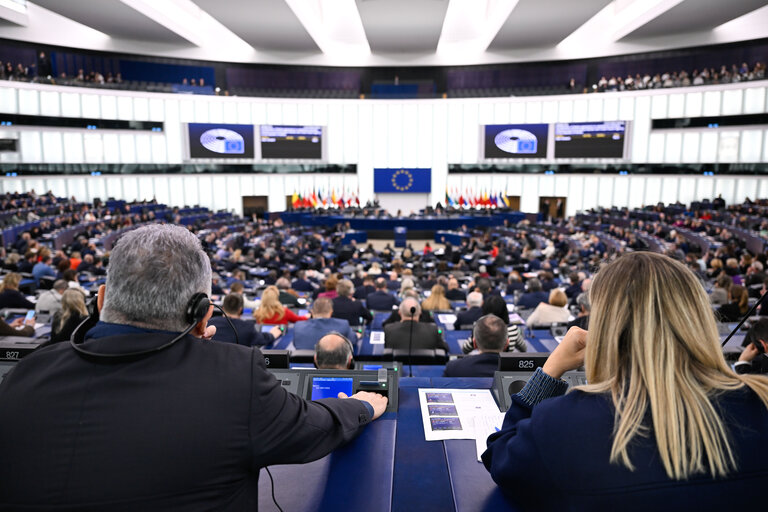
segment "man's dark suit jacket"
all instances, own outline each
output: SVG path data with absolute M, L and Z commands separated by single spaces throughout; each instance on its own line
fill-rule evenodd
M 298 292 L 311 292 L 315 290 L 315 288 L 308 280 L 298 279 L 292 282 L 292 289 Z
M 479 318 L 483 316 L 481 307 L 473 307 L 467 310 L 457 313 L 457 319 L 454 323 L 454 329 L 459 330 L 462 326 L 466 326 L 474 324 Z
M 298 308 L 302 305 L 298 302 L 298 298 L 294 295 L 285 291 L 280 291 L 278 301 L 279 299 L 280 303 L 287 307 L 291 307 Z
M 439 333 L 436 324 L 413 322 L 413 328 L 412 349 L 443 349 L 448 352 L 449 348 Z M 384 329 L 385 335 L 385 348 L 400 349 L 409 349 L 409 337 L 410 321 L 406 321 L 387 325 Z
M 455 288 L 450 290 L 446 291 L 445 296 L 448 299 L 452 301 L 464 301 L 466 298 L 466 293 L 458 288 Z
M 364 286 L 358 286 L 355 291 L 354 298 L 360 300 L 365 300 L 370 294 L 375 292 L 375 287 L 370 285 Z
M 271 333 L 264 333 L 257 331 L 255 322 L 236 318 L 229 318 L 237 331 L 237 341 L 228 322 L 222 315 L 218 317 L 213 317 L 207 324 L 216 326 L 217 330 L 214 339 L 221 342 L 236 343 L 249 347 L 254 346 L 261 346 L 273 343 L 275 339 Z
M 734 370 L 739 374 L 768 374 L 768 356 L 765 354 L 758 354 L 750 364 L 734 364 Z
M 347 297 L 342 297 L 340 296 L 333 299 L 333 310 L 332 317 L 344 319 L 348 321 L 350 325 L 361 325 L 360 317 L 364 323 L 369 324 L 372 320 L 372 316 L 369 310 L 359 301 L 355 301 Z
M 398 304 L 397 298 L 389 293 L 382 291 L 375 291 L 367 296 L 366 301 L 367 308 L 370 310 L 383 311 L 388 311 Z
M 116 360 L 80 356 L 68 343 L 58 343 L 40 349 L 22 359 L 0 385 L 0 454 L 0 510 L 147 510 L 180 511 L 199 510 L 254 511 L 258 506 L 258 479 L 260 468 L 276 464 L 303 463 L 318 459 L 356 436 L 372 417 L 363 401 L 330 399 L 308 402 L 286 391 L 266 369 L 264 358 L 258 349 L 185 337 L 168 348 L 143 356 Z M 102 354 L 148 350 L 168 343 L 177 333 L 144 332 L 87 339 L 82 348 Z
M 528 309 L 534 309 L 539 303 L 544 302 L 548 302 L 549 294 L 543 291 L 538 292 L 527 292 L 522 294 L 519 300 L 516 304 L 519 308 Z
M 445 377 L 493 377 L 499 366 L 499 353 L 488 353 L 472 355 L 450 361 L 446 365 L 443 375 Z

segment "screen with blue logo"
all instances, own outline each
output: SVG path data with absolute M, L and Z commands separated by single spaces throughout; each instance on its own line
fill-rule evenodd
M 546 158 L 547 154 L 548 130 L 550 125 L 544 124 L 511 124 L 507 125 L 486 125 L 484 136 L 485 159 L 498 158 L 511 159 L 520 158 Z
M 312 381 L 312 389 L 311 400 L 317 400 L 325 398 L 337 398 L 339 393 L 343 392 L 349 397 L 353 394 L 353 379 L 345 377 L 314 377 Z
M 217 159 L 240 158 L 254 158 L 254 127 L 250 125 L 228 124 L 189 123 L 188 128 L 190 158 L 212 158 Z
M 427 168 L 374 168 L 374 193 L 431 193 L 431 169 Z

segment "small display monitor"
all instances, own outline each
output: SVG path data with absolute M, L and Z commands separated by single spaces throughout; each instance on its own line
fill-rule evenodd
M 554 144 L 555 158 L 624 158 L 626 122 L 622 121 L 604 122 L 555 123 Z
M 486 159 L 500 159 L 546 158 L 549 124 L 510 124 L 508 125 L 485 125 L 484 130 L 484 155 Z
M 312 381 L 311 394 L 311 400 L 317 400 L 325 398 L 335 398 L 342 392 L 349 396 L 353 395 L 353 378 L 349 377 L 314 377 Z
M 319 126 L 260 125 L 261 158 L 266 159 L 315 159 L 319 160 L 323 158 L 323 145 L 322 137 L 323 127 Z
M 188 123 L 189 156 L 193 159 L 201 158 L 208 159 L 226 159 L 241 158 L 254 159 L 254 125 L 194 123 Z

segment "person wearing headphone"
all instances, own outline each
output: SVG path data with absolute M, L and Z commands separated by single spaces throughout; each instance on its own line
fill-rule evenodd
M 315 345 L 315 353 L 314 358 L 315 366 L 319 369 L 350 369 L 354 367 L 353 351 L 351 342 L 348 338 L 337 332 L 332 332 L 322 337 Z
M 508 344 L 507 327 L 506 323 L 494 314 L 488 314 L 477 320 L 472 331 L 472 344 L 480 353 L 452 360 L 447 363 L 443 374 L 444 377 L 493 377 L 499 366 L 499 354 L 506 350 Z
M 356 436 L 365 426 L 384 412 L 388 399 L 377 394 L 363 392 L 310 402 L 286 391 L 268 370 L 259 348 L 210 341 L 216 328 L 207 324 L 214 309 L 208 298 L 212 282 L 210 262 L 197 237 L 182 226 L 153 223 L 123 234 L 112 251 L 105 285 L 99 288 L 97 305 L 91 307 L 91 317 L 74 331 L 69 343 L 58 343 L 43 347 L 22 359 L 0 384 L 0 454 L 0 509 L 51 510 L 61 508 L 76 510 L 193 510 L 204 509 L 256 510 L 258 502 L 258 480 L 260 469 L 269 465 L 315 461 Z M 42 435 L 42 427 L 57 435 Z
M 760 374 L 767 374 L 768 372 L 768 344 L 768 318 L 760 318 L 750 327 L 745 337 L 746 345 L 738 360 L 734 365 L 734 370 L 739 374 L 745 374 L 749 373 Z

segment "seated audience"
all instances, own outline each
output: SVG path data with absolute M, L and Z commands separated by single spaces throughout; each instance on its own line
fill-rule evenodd
M 527 291 L 522 294 L 516 303 L 517 307 L 523 309 L 534 309 L 541 303 L 546 303 L 548 299 L 548 294 L 544 290 L 543 292 L 541 282 L 536 278 L 532 278 L 528 280 L 526 288 Z
M 243 300 L 243 309 L 249 309 L 254 312 L 259 306 L 259 302 L 248 299 L 245 294 L 244 291 L 245 288 L 243 283 L 239 281 L 236 281 L 231 284 L 230 289 L 230 294 L 236 294 L 241 296 Z
M 299 308 L 301 305 L 298 301 L 298 295 L 296 291 L 292 290 L 290 281 L 285 276 L 277 279 L 275 284 L 279 291 L 279 298 L 280 303 L 287 307 Z
M 373 276 L 367 275 L 363 277 L 361 285 L 356 287 L 354 294 L 354 298 L 358 300 L 366 300 L 368 296 L 376 291 L 374 284 Z
M 303 269 L 297 272 L 296 277 L 292 284 L 292 288 L 298 292 L 313 292 L 317 287 L 310 281 L 306 279 L 306 273 Z
M 36 314 L 47 314 L 52 315 L 61 310 L 62 295 L 68 288 L 67 281 L 62 280 L 55 281 L 51 290 L 42 291 L 35 305 Z
M 578 327 L 587 331 L 589 322 L 589 315 L 591 307 L 589 301 L 588 293 L 580 293 L 577 297 L 576 303 L 579 308 L 579 313 L 573 320 L 568 323 L 568 328 L 574 327 Z
M 746 346 L 734 366 L 734 370 L 739 374 L 753 373 L 758 374 L 768 374 L 768 357 L 765 352 L 768 352 L 768 318 L 759 318 L 749 329 L 745 337 Z
M 736 322 L 740 321 L 742 316 L 747 313 L 749 308 L 748 303 L 749 297 L 745 287 L 738 285 L 733 285 L 729 288 L 728 297 L 728 303 L 721 306 L 717 311 L 718 317 L 721 322 Z
M 429 311 L 449 311 L 452 309 L 450 301 L 445 296 L 445 290 L 443 286 L 436 283 L 431 289 L 429 297 L 424 300 L 422 304 L 422 309 Z
M 364 306 L 362 302 L 354 300 L 352 296 L 353 295 L 354 287 L 351 281 L 347 279 L 343 279 L 338 282 L 336 289 L 337 297 L 333 299 L 333 310 L 332 317 L 340 319 L 344 319 L 351 325 L 357 326 L 370 323 L 373 318 L 369 310 Z
M 507 279 L 507 283 L 506 292 L 507 295 L 513 295 L 517 292 L 525 292 L 525 285 L 522 281 L 520 274 L 516 271 L 511 271 Z
M 382 326 L 385 327 L 390 324 L 394 323 L 398 323 L 402 320 L 400 314 L 399 306 L 383 321 Z M 435 323 L 435 321 L 431 314 L 428 311 L 422 310 L 419 317 L 419 322 L 428 323 Z M 406 290 L 405 297 L 412 297 L 417 301 L 419 301 L 420 297 L 418 293 L 415 289 Z
M 451 301 L 464 301 L 466 298 L 466 293 L 460 289 L 458 280 L 452 276 L 448 281 L 448 289 L 445 294 L 445 297 Z
M 6 322 L 0 318 L 0 336 L 10 336 L 33 337 L 35 336 L 35 318 L 26 321 L 24 317 L 19 317 L 9 323 Z
M 326 297 L 332 299 L 336 298 L 338 295 L 336 289 L 339 279 L 334 275 L 329 275 L 325 280 L 323 284 L 325 291 L 318 293 L 317 297 Z
M 506 301 L 500 296 L 496 295 L 491 295 L 483 302 L 482 311 L 483 315 L 493 314 L 502 320 L 507 326 L 507 336 L 509 343 L 506 350 L 524 352 L 527 350 L 527 345 L 523 335 L 522 330 L 518 325 L 510 323 L 509 314 Z M 471 340 L 467 340 L 462 348 L 465 353 L 469 353 L 473 348 Z
M 357 332 L 351 328 L 348 320 L 337 318 L 332 318 L 333 308 L 333 300 L 323 297 L 315 300 L 312 306 L 312 318 L 306 321 L 297 323 L 294 328 L 294 335 L 293 344 L 296 349 L 310 350 L 315 347 L 315 344 L 324 336 L 332 332 L 340 333 L 351 340 L 355 340 L 359 337 Z
M 39 262 L 35 264 L 32 270 L 33 277 L 35 281 L 36 286 L 40 288 L 40 281 L 42 277 L 49 277 L 56 278 L 56 272 L 51 266 L 53 259 L 49 252 L 47 255 L 42 258 Z
M 387 282 L 384 278 L 380 277 L 375 280 L 375 291 L 366 297 L 366 305 L 369 310 L 376 311 L 388 311 L 398 304 L 397 298 L 388 292 Z
M 307 320 L 309 316 L 299 316 L 289 309 L 283 306 L 279 301 L 279 292 L 276 286 L 268 286 L 262 294 L 260 305 L 254 312 L 254 316 L 258 323 L 269 325 L 294 323 Z
M 34 309 L 35 305 L 27 299 L 19 290 L 19 284 L 22 277 L 18 274 L 12 272 L 4 276 L 0 289 L 0 309 L 7 308 L 30 309 Z
M 206 343 L 216 329 L 206 325 L 214 310 L 202 295 L 211 293 L 211 266 L 198 238 L 184 227 L 171 224 L 150 224 L 124 233 L 111 251 L 107 283 L 98 290 L 99 322 L 85 325 L 74 334 L 75 348 L 68 343 L 50 344 L 23 358 L 0 386 L 0 451 L 0 509 L 58 510 L 192 510 L 201 509 L 255 510 L 258 502 L 258 474 L 263 466 L 314 461 L 354 438 L 365 425 L 385 412 L 387 398 L 373 393 L 358 393 L 347 399 L 328 398 L 314 403 L 287 392 L 266 369 L 261 351 L 228 343 Z M 61 454 L 78 454 L 67 459 L 66 468 L 56 462 Z M 40 435 L 42 425 L 56 435 Z M 40 482 L 57 483 L 53 487 L 39 486 Z M 162 272 L 157 271 L 157 261 L 163 261 Z
M 481 307 L 483 303 L 483 295 L 479 292 L 472 292 L 467 295 L 466 303 L 468 308 L 466 311 L 459 311 L 456 316 L 457 318 L 454 324 L 454 330 L 460 330 L 463 328 L 467 328 L 483 315 Z
M 423 349 L 442 349 L 448 352 L 449 348 L 443 339 L 435 324 L 425 323 L 418 321 L 422 311 L 417 299 L 410 297 L 405 297 L 399 307 L 401 322 L 387 325 L 384 329 L 385 335 L 385 348 L 398 349 L 409 349 L 409 343 L 412 350 Z
M 711 304 L 720 306 L 728 303 L 728 291 L 733 284 L 732 278 L 723 272 L 716 279 L 710 297 Z
M 51 326 L 51 342 L 69 341 L 75 329 L 88 317 L 88 313 L 85 302 L 85 295 L 78 289 L 71 288 L 64 291 L 62 295 L 61 305 L 61 309 L 53 315 Z
M 354 367 L 353 348 L 350 339 L 336 332 L 330 332 L 317 341 L 314 347 L 315 352 L 314 359 L 315 366 L 319 369 L 350 369 Z
M 452 360 L 447 363 L 443 373 L 443 377 L 493 377 L 499 366 L 499 353 L 506 350 L 508 344 L 507 327 L 503 320 L 493 314 L 487 314 L 476 321 L 472 331 L 471 344 L 479 353 L 461 358 Z
M 554 323 L 565 323 L 569 320 L 570 314 L 567 308 L 567 298 L 564 292 L 558 288 L 550 290 L 548 303 L 540 303 L 526 321 L 527 325 L 531 327 L 542 325 L 547 326 Z
M 234 343 L 246 346 L 262 346 L 271 344 L 283 334 L 282 328 L 276 326 L 266 333 L 258 331 L 255 324 L 252 320 L 245 320 L 241 318 L 244 307 L 243 297 L 235 293 L 229 293 L 222 302 L 222 310 L 229 318 L 229 323 L 224 316 L 212 317 L 208 323 L 217 329 L 214 339 L 221 342 Z
M 724 359 L 708 296 L 696 277 L 681 263 L 651 252 L 632 252 L 599 270 L 589 291 L 592 308 L 589 333 L 573 327 L 545 363 L 513 398 L 501 430 L 489 436 L 482 460 L 494 480 L 517 506 L 533 510 L 563 510 L 575 507 L 586 510 L 622 510 L 630 503 L 645 509 L 745 509 L 755 505 L 754 480 L 765 474 L 768 449 L 763 437 L 768 428 L 768 378 L 734 373 Z M 565 372 L 584 365 L 588 384 L 566 391 L 568 385 L 560 379 Z M 580 466 L 580 472 L 552 470 Z

